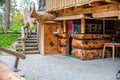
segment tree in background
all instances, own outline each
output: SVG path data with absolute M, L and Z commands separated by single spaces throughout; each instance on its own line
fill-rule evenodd
M 21 27 L 23 24 L 22 19 L 23 21 L 23 13 L 22 12 L 18 12 L 18 13 L 12 16 L 12 26 L 19 27 Z
M 0 0 L 0 31 L 4 32 L 3 31 L 3 20 L 4 14 L 3 16 L 4 13 L 3 8 L 5 1 L 6 0 Z
M 21 6 L 21 7 L 24 11 L 24 9 L 29 9 L 29 7 L 34 6 L 35 2 L 34 4 L 34 0 L 21 0 L 21 4 L 20 2 Z
M 4 23 L 5 26 L 4 27 L 4 32 L 7 33 L 7 31 L 10 25 L 10 0 L 6 0 L 5 3 L 5 13 L 4 20 L 5 18 Z

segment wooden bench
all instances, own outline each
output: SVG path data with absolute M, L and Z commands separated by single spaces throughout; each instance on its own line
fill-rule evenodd
M 17 74 L 11 71 L 7 66 L 0 62 L 0 80 L 26 80 L 24 78 Z

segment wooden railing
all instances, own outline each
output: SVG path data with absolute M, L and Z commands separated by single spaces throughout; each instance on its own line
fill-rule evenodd
M 71 7 L 78 6 L 86 4 L 97 1 L 106 1 L 104 0 L 46 0 L 46 11 L 51 11 L 58 10 Z
M 0 47 L 0 51 L 2 51 L 6 53 L 10 54 L 18 58 L 25 59 L 26 56 L 23 54 L 21 54 L 17 52 L 13 51 Z

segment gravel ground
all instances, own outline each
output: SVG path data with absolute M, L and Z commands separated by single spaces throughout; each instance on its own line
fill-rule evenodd
M 112 61 L 112 58 L 102 59 L 98 59 L 83 61 L 78 59 L 65 56 L 61 55 L 47 55 L 47 56 L 36 54 L 38 55 L 27 55 L 27 58 L 24 60 L 20 60 L 19 67 L 22 70 L 17 74 L 24 74 L 26 79 L 29 80 L 116 80 L 115 75 L 118 70 L 120 70 L 120 58 L 117 58 L 115 62 Z M 8 65 L 11 69 L 14 64 L 15 57 L 8 55 L 1 55 L 0 57 L 0 61 L 1 61 L 7 65 Z

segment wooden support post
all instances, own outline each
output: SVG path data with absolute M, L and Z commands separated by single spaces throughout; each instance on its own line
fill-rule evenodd
M 103 20 L 103 34 L 105 34 L 105 20 Z
M 15 64 L 14 63 L 14 68 L 17 68 L 18 66 L 19 58 L 16 57 Z
M 85 27 L 86 29 L 85 22 L 85 18 L 81 18 L 81 33 L 83 33 L 84 35 L 85 31 Z
M 64 33 L 66 33 L 66 21 L 65 20 L 63 21 Z
M 16 72 L 20 71 L 20 69 L 18 69 L 19 58 L 17 56 L 14 64 L 14 68 L 12 69 L 15 73 Z
M 26 32 L 26 36 L 27 38 L 29 34 L 28 27 L 27 25 Z

